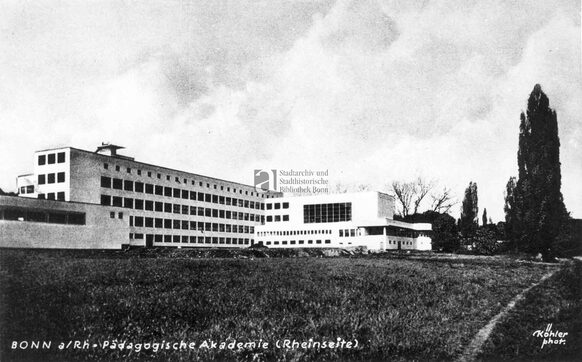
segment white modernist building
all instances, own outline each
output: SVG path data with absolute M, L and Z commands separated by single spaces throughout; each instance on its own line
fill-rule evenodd
M 414 224 L 393 220 L 394 200 L 392 196 L 378 192 L 363 192 L 359 193 L 330 194 L 307 196 L 274 198 L 265 201 L 265 223 L 256 227 L 256 242 L 271 248 L 316 247 L 329 247 L 340 248 L 365 247 L 371 250 L 431 250 L 431 240 L 429 236 L 431 224 L 420 223 Z
M 263 191 L 252 186 L 136 161 L 132 158 L 116 153 L 122 147 L 104 143 L 94 152 L 68 147 L 38 151 L 34 155 L 33 173 L 17 177 L 18 199 L 27 199 L 21 202 L 12 197 L 0 197 L 0 246 L 14 246 L 52 248 L 120 248 L 124 245 L 138 246 L 199 247 L 246 247 L 257 244 L 277 248 L 326 247 L 343 248 L 363 246 L 373 250 L 399 249 L 412 250 L 431 250 L 430 224 L 411 224 L 393 220 L 394 201 L 391 196 L 377 192 L 288 197 L 277 191 Z M 100 228 L 109 232 L 100 232 L 99 242 L 91 242 Z

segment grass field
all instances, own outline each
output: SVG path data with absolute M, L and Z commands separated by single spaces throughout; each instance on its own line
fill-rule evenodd
M 500 259 L 430 259 L 410 260 L 391 257 L 281 258 L 195 258 L 185 252 L 137 257 L 133 254 L 0 250 L 0 324 L 0 360 L 144 360 L 283 360 L 288 361 L 319 360 L 449 360 L 457 357 L 479 329 L 496 314 L 522 289 L 537 281 L 553 267 Z M 197 348 L 182 350 L 137 350 L 102 348 L 103 342 L 115 340 L 136 343 L 193 341 Z M 345 340 L 359 343 L 357 348 L 276 348 L 275 341 L 288 339 L 307 342 L 311 337 L 314 341 Z M 269 343 L 267 348 L 218 349 L 198 348 L 202 340 L 247 342 L 261 340 Z M 12 341 L 49 341 L 53 343 L 49 350 L 11 350 Z M 58 343 L 79 340 L 99 345 L 85 350 L 57 349 Z

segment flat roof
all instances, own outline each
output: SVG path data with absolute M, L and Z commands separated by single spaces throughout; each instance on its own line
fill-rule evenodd
M 209 176 L 194 173 L 186 171 L 174 169 L 163 166 L 156 165 L 138 161 L 132 158 L 128 158 L 128 156 L 121 155 L 117 155 L 111 156 L 98 153 L 73 147 L 61 147 L 57 148 L 47 149 L 35 151 L 35 153 L 42 152 L 65 149 L 69 149 L 87 153 L 93 155 L 99 156 L 108 159 L 114 158 L 118 159 L 132 162 L 146 166 L 155 167 L 174 172 L 178 172 L 196 176 L 202 177 L 213 180 L 220 181 L 252 188 L 256 190 L 255 186 L 250 185 Z M 278 191 L 272 190 L 267 191 L 263 191 L 263 193 L 271 195 L 272 194 L 282 195 L 282 193 Z

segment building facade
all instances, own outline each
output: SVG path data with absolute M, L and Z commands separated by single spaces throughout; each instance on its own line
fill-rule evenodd
M 121 147 L 113 145 L 102 145 L 94 152 L 69 147 L 39 151 L 34 155 L 34 173 L 21 176 L 17 180 L 20 196 L 42 199 L 98 204 L 114 212 L 124 212 L 129 228 L 127 244 L 139 246 L 173 245 L 178 246 L 211 246 L 216 247 L 247 246 L 254 244 L 254 228 L 263 221 L 264 200 L 282 195 L 276 192 L 258 192 L 251 186 L 135 161 L 134 159 L 117 153 Z
M 393 220 L 394 200 L 391 196 L 378 192 L 363 192 L 359 193 L 330 194 L 298 197 L 284 197 L 265 201 L 265 223 L 256 228 L 256 242 L 271 248 L 290 248 L 331 247 L 338 248 L 365 247 L 372 250 L 431 250 L 430 224 L 411 224 Z
M 430 224 L 410 224 L 393 220 L 394 200 L 391 196 L 377 192 L 290 197 L 284 197 L 281 192 L 259 190 L 252 186 L 139 162 L 130 157 L 118 154 L 120 146 L 104 144 L 94 152 L 68 147 L 37 151 L 34 155 L 33 173 L 17 177 L 18 199 L 27 199 L 25 207 L 10 209 L 7 214 L 5 230 L 13 232 L 18 229 L 15 221 L 39 224 L 28 229 L 39 232 L 43 227 L 52 230 L 50 212 L 51 207 L 66 213 L 85 212 L 85 221 L 91 220 L 91 225 L 123 230 L 112 238 L 119 248 L 123 245 L 140 246 L 205 247 L 247 247 L 257 243 L 271 248 L 317 247 L 366 247 L 373 250 L 401 249 L 406 250 L 431 250 Z M 74 241 L 58 242 L 51 236 L 50 245 L 70 245 Z M 95 247 L 101 243 L 87 243 L 89 236 L 81 238 L 83 246 Z M 40 248 L 42 243 L 26 243 Z M 35 216 L 35 212 L 44 213 L 45 217 Z M 85 211 L 80 211 L 78 205 L 84 205 Z M 99 215 L 105 219 L 102 223 L 98 221 Z M 82 232 L 90 229 L 79 227 Z M 34 237 L 32 231 L 26 236 Z M 67 233 L 55 234 L 65 237 Z

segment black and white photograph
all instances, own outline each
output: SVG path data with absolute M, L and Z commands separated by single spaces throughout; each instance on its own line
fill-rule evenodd
M 0 361 L 517 361 L 578 361 L 582 359 L 582 43 L 581 0 L 4 0 L 0 1 Z

